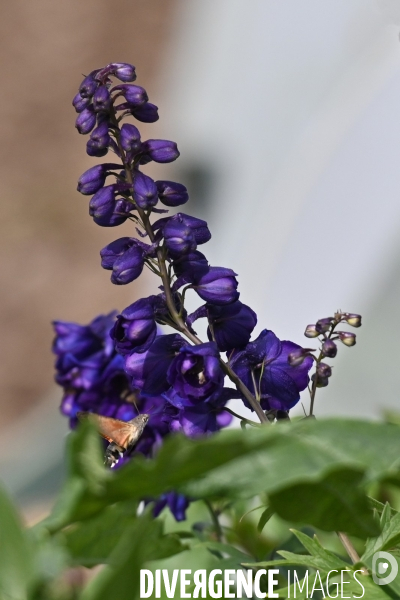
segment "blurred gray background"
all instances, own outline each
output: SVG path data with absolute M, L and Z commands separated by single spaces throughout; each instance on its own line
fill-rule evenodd
M 212 265 L 232 267 L 239 275 L 241 299 L 252 306 L 260 317 L 257 332 L 266 326 L 282 338 L 305 344 L 304 326 L 339 309 L 363 314 L 364 320 L 355 349 L 340 346 L 331 385 L 317 393 L 316 413 L 377 417 L 384 408 L 400 410 L 397 341 L 400 313 L 400 0 L 94 0 L 61 2 L 16 0 L 2 4 L 1 37 L 2 50 L 1 193 L 1 361 L 0 474 L 31 520 L 45 510 L 60 481 L 66 421 L 57 413 L 61 392 L 52 385 L 51 320 L 58 318 L 85 323 L 98 313 L 122 308 L 139 295 L 154 292 L 152 279 L 141 279 L 137 286 L 115 287 L 100 267 L 98 253 L 104 245 L 128 231 L 127 225 L 115 231 L 96 227 L 87 215 L 87 200 L 75 192 L 77 177 L 94 162 L 85 155 L 85 140 L 74 131 L 74 112 L 70 104 L 83 73 L 114 60 L 131 62 L 137 66 L 138 81 L 160 108 L 160 122 L 143 129 L 143 136 L 175 139 L 182 157 L 170 167 L 154 171 L 157 177 L 177 178 L 188 186 L 191 200 L 186 210 L 208 220 L 213 236 L 205 251 Z

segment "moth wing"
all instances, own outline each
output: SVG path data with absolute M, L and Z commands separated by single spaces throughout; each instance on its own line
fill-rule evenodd
M 88 419 L 95 424 L 100 434 L 109 442 L 113 442 L 125 450 L 127 449 L 131 440 L 136 427 L 129 423 L 116 419 L 95 414 L 96 413 L 89 413 L 80 412 L 77 415 L 80 420 Z

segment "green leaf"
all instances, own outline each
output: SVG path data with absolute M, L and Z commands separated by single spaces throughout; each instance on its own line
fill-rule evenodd
M 34 573 L 33 568 L 33 557 L 32 548 L 27 537 L 22 528 L 18 515 L 15 510 L 5 491 L 0 487 L 0 598 L 16 600 L 26 600 L 28 596 L 30 586 L 33 580 Z
M 154 520 L 151 515 L 147 514 L 137 519 L 127 529 L 109 558 L 109 564 L 90 582 L 81 595 L 80 600 L 120 600 L 124 598 L 134 598 L 138 595 L 139 583 L 138 573 L 146 561 L 164 558 L 181 551 L 182 547 L 178 540 L 163 535 L 162 524 L 159 520 Z
M 244 563 L 243 567 L 264 568 L 275 566 L 279 566 L 298 565 L 316 569 L 326 573 L 333 570 L 349 569 L 349 565 L 342 560 L 333 553 L 323 548 L 316 538 L 312 539 L 303 533 L 292 529 L 294 534 L 309 553 L 308 555 L 298 554 L 282 550 L 277 552 L 283 557 L 283 560 L 275 560 L 256 563 Z
M 138 456 L 115 473 L 105 470 L 101 464 L 101 454 L 93 431 L 81 429 L 71 441 L 70 477 L 75 477 L 84 482 L 83 496 L 69 515 L 71 521 L 85 519 L 115 502 L 155 497 L 168 490 L 175 489 L 195 498 L 248 498 L 266 492 L 272 500 L 271 505 L 280 515 L 289 520 L 309 524 L 329 530 L 341 529 L 358 536 L 377 535 L 377 527 L 365 498 L 364 484 L 375 481 L 388 481 L 400 486 L 400 428 L 394 424 L 331 419 L 324 421 L 307 420 L 275 426 L 265 426 L 244 431 L 236 430 L 225 431 L 206 439 L 192 440 L 179 435 L 170 437 L 153 460 Z M 292 502 L 296 494 L 301 494 L 308 502 Z
M 270 507 L 267 507 L 263 512 L 258 523 L 257 528 L 258 532 L 261 533 L 266 525 L 274 514 L 274 510 Z
M 363 473 L 348 469 L 343 469 L 325 476 L 317 483 L 300 483 L 270 495 L 271 509 L 284 519 L 299 523 L 308 523 L 320 529 L 333 531 L 337 530 L 344 531 L 351 535 L 365 537 L 379 533 L 379 527 L 374 518 L 365 494 L 357 486 L 363 480 Z
M 387 516 L 384 520 L 385 523 L 381 535 L 374 539 L 368 540 L 365 552 L 361 560 L 366 560 L 372 556 L 376 552 L 383 550 L 388 550 L 400 543 L 400 513 L 398 513 L 392 518 L 388 520 Z
M 60 541 L 66 548 L 74 563 L 89 567 L 98 564 L 107 563 L 109 557 L 127 528 L 131 526 L 137 518 L 136 515 L 138 505 L 136 501 L 132 503 L 120 503 L 107 508 L 98 515 L 94 517 L 78 523 L 69 528 L 58 536 Z

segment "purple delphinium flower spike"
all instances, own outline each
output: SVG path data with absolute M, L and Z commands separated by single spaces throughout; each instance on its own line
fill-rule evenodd
M 300 392 L 307 387 L 309 380 L 308 373 L 314 363 L 311 357 L 307 356 L 301 365 L 293 367 L 289 365 L 288 355 L 301 347 L 291 341 L 280 341 L 272 331 L 263 330 L 256 340 L 248 344 L 244 350 L 235 352 L 230 361 L 232 368 L 253 394 L 259 395 L 262 407 L 266 410 L 273 409 L 286 411 L 293 407 L 300 399 Z M 257 389 L 253 389 L 255 381 Z

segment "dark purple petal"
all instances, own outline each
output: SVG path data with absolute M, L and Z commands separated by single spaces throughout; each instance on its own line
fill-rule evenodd
M 93 96 L 93 104 L 95 112 L 101 112 L 108 111 L 111 106 L 111 98 L 110 93 L 106 85 L 100 85 L 96 90 Z
M 157 204 L 158 198 L 157 188 L 154 181 L 149 177 L 145 175 L 138 170 L 135 174 L 133 185 L 134 194 L 133 194 L 135 202 L 140 208 L 145 209 L 149 209 Z
M 75 122 L 75 126 L 80 134 L 86 135 L 95 127 L 96 123 L 96 113 L 94 112 L 93 105 L 89 105 L 88 107 L 83 109 L 78 116 Z
M 109 171 L 113 169 L 119 169 L 122 167 L 116 164 L 110 163 L 104 163 L 106 164 L 96 165 L 89 169 L 82 174 L 78 181 L 78 185 L 77 190 L 81 193 L 85 195 L 90 195 L 96 193 L 104 184 Z
M 208 313 L 209 326 L 207 332 L 209 340 L 215 339 L 215 340 L 220 351 L 229 352 L 234 349 L 239 349 L 245 346 L 249 342 L 251 334 L 257 322 L 257 315 L 251 308 L 238 301 L 231 304 L 220 306 L 206 304 L 206 317 Z
M 88 107 L 91 101 L 92 100 L 88 97 L 84 98 L 80 95 L 79 91 L 74 98 L 72 103 L 77 113 L 81 113 L 84 109 Z
M 144 264 L 144 251 L 142 247 L 136 244 L 135 244 L 115 260 L 112 271 L 111 282 L 117 285 L 124 285 L 133 281 L 139 277 L 143 270 Z
M 217 305 L 229 304 L 238 300 L 239 296 L 237 289 L 238 283 L 235 277 L 236 273 L 230 269 L 219 267 L 210 267 L 207 273 L 196 278 L 196 281 L 193 287 L 201 298 L 207 302 Z
M 128 84 L 121 84 L 113 87 L 112 92 L 117 91 L 123 94 L 130 108 L 135 108 L 144 104 L 148 101 L 148 96 L 146 90 L 140 86 Z
M 157 328 L 155 320 L 155 309 L 159 300 L 155 295 L 149 297 L 140 299 L 129 306 L 118 316 L 114 326 L 110 333 L 118 352 L 124 355 L 134 352 L 144 352 L 150 347 L 154 340 L 157 332 Z
M 142 122 L 149 123 L 155 122 L 159 119 L 158 110 L 158 106 L 148 102 L 140 106 L 131 109 L 131 114 L 138 120 Z
M 219 352 L 214 342 L 209 342 L 195 346 L 186 346 L 181 348 L 179 353 L 171 364 L 168 371 L 167 377 L 169 382 L 179 396 L 184 399 L 203 400 L 210 400 L 212 395 L 219 392 L 222 388 L 224 377 L 219 364 Z
M 85 77 L 79 88 L 79 92 L 82 98 L 92 97 L 98 85 L 98 81 L 96 81 L 95 77 L 99 70 L 93 70 L 89 75 Z
M 123 149 L 128 152 L 136 152 L 140 149 L 141 145 L 140 134 L 139 130 L 132 124 L 124 124 L 121 129 L 121 144 Z
M 159 199 L 163 204 L 167 206 L 172 207 L 178 206 L 184 204 L 188 201 L 189 197 L 187 189 L 184 185 L 175 182 L 169 181 L 160 180 L 155 182 L 158 190 L 158 195 Z
M 160 163 L 168 163 L 177 159 L 180 155 L 176 143 L 171 141 L 165 140 L 151 139 L 144 142 L 142 146 L 143 159 L 141 160 L 142 164 L 150 161 L 154 161 Z

